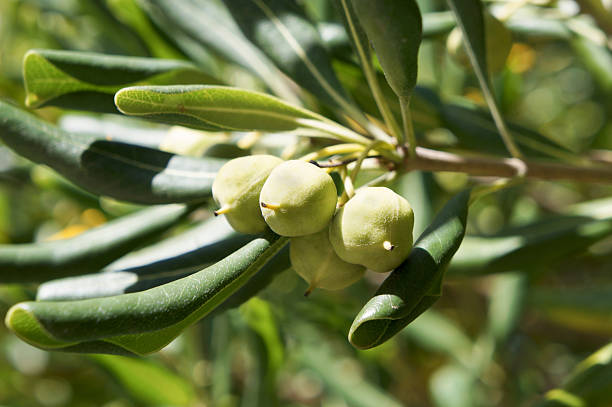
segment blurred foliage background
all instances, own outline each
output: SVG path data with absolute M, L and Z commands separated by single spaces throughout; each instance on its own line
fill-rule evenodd
M 304 299 L 305 284 L 291 270 L 283 273 L 257 297 L 241 307 L 205 319 L 158 354 L 143 359 L 44 352 L 23 343 L 0 326 L 0 405 L 13 406 L 275 406 L 436 406 L 445 407 L 537 405 L 547 391 L 564 385 L 579 361 L 608 343 L 612 334 L 612 239 L 603 239 L 576 252 L 571 249 L 580 235 L 557 233 L 547 244 L 521 253 L 520 260 L 496 267 L 482 263 L 496 241 L 499 250 L 512 251 L 513 244 L 542 230 L 537 222 L 565 212 L 605 218 L 612 215 L 611 186 L 532 181 L 484 198 L 473 207 L 469 220 L 469 235 L 497 238 L 467 240 L 450 268 L 441 301 L 392 340 L 371 351 L 356 351 L 345 338 L 353 317 L 382 280 L 380 275 L 369 275 L 364 281 L 340 292 L 316 292 Z M 612 162 L 612 60 L 610 38 L 590 16 L 580 13 L 580 4 L 572 0 L 488 1 L 493 13 L 505 17 L 515 40 L 505 69 L 493 79 L 505 117 L 559 143 L 578 156 Z M 198 44 L 180 42 L 132 0 L 3 0 L 0 4 L 0 96 L 23 106 L 22 57 L 31 48 L 69 49 L 127 55 L 193 59 L 231 83 L 257 89 L 263 86 L 241 69 L 224 62 Z M 139 207 L 93 196 L 67 183 L 47 168 L 27 162 L 0 145 L 0 243 L 20 243 L 72 236 Z M 454 106 L 485 106 L 474 75 L 448 58 L 445 46 L 449 25 L 444 1 L 421 1 L 421 11 L 443 27 L 425 40 L 420 53 L 419 84 Z M 469 181 L 463 174 L 412 174 L 400 178 L 395 186 L 415 206 L 418 233 L 447 198 Z M 219 138 L 183 148 L 168 137 L 168 129 L 110 115 L 95 115 L 45 108 L 36 113 L 71 130 L 125 131 L 131 127 L 163 136 L 168 149 L 201 153 Z M 347 71 L 346 48 L 332 1 L 301 1 L 320 28 L 336 58 L 336 68 Z M 414 113 L 420 138 L 431 144 L 451 147 L 460 134 L 436 124 L 437 116 L 425 111 Z M 607 376 L 584 400 L 589 404 L 572 404 L 571 394 L 567 406 L 612 406 L 612 377 L 609 354 Z M 0 286 L 2 316 L 13 303 L 33 298 L 36 287 Z M 258 150 L 274 148 L 274 140 L 245 141 L 238 145 Z M 192 223 L 210 215 L 203 210 L 192 215 Z M 340 75 L 350 83 L 350 73 Z

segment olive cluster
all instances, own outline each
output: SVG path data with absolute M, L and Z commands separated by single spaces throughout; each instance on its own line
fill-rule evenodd
M 293 269 L 310 284 L 309 291 L 317 287 L 331 290 L 344 288 L 361 278 L 367 268 L 379 272 L 386 272 L 400 265 L 407 257 L 412 247 L 412 231 L 414 219 L 412 208 L 404 198 L 387 188 L 379 187 L 363 188 L 341 208 L 337 209 L 338 194 L 334 182 L 328 173 L 314 164 L 298 160 L 284 161 L 277 157 L 268 155 L 253 155 L 230 160 L 220 170 L 212 186 L 213 197 L 220 207 L 214 214 L 225 214 L 230 225 L 239 232 L 253 234 L 264 232 L 268 227 L 277 234 L 290 237 L 290 257 Z

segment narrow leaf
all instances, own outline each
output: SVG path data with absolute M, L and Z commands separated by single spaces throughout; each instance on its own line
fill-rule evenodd
M 185 61 L 109 55 L 95 53 L 41 49 L 29 51 L 24 57 L 23 68 L 26 93 L 26 106 L 31 107 L 39 107 L 53 105 L 72 109 L 108 112 L 116 112 L 113 102 L 113 94 L 123 87 L 134 85 L 153 85 L 205 83 L 215 84 L 220 82 L 199 70 L 192 64 Z
M 104 341 L 136 354 L 145 354 L 157 351 L 173 340 L 185 328 L 203 317 L 244 284 L 256 273 L 288 242 L 286 238 L 271 237 L 256 239 L 223 260 L 199 272 L 179 280 L 141 292 L 88 300 L 51 302 L 44 301 L 19 303 L 10 309 L 5 320 L 7 326 L 26 342 L 44 349 L 59 349 L 77 345 L 82 342 Z
M 612 343 L 609 343 L 578 364 L 565 384 L 560 388 L 548 391 L 543 401 L 537 404 L 538 407 L 564 407 L 587 406 L 601 406 L 608 405 L 612 399 L 610 395 L 612 391 Z
M 368 143 L 367 139 L 315 113 L 287 103 L 270 95 L 243 89 L 229 87 L 192 85 L 188 86 L 136 87 L 122 89 L 115 95 L 115 102 L 120 111 L 126 114 L 144 117 L 172 124 L 177 124 L 212 131 L 262 131 L 277 132 L 294 130 L 301 127 L 307 127 L 334 132 L 336 137 L 346 141 Z
M 243 67 L 257 76 L 277 95 L 288 101 L 299 103 L 294 91 L 289 87 L 288 82 L 281 73 L 265 54 L 245 37 L 224 5 L 219 0 L 186 0 L 178 2 L 171 0 L 143 0 L 145 7 L 154 19 L 164 21 L 165 28 L 173 30 L 170 36 L 175 36 L 175 30 L 208 49 L 212 50 L 227 60 Z
M 344 108 L 348 97 L 337 78 L 331 65 L 331 61 L 315 26 L 309 21 L 304 12 L 294 0 L 224 0 L 225 4 L 246 36 L 255 44 L 284 72 L 297 83 L 322 100 L 334 107 Z
M 351 0 L 359 20 L 375 50 L 388 83 L 400 99 L 409 98 L 416 84 L 417 74 L 417 57 L 422 35 L 422 25 L 421 16 L 416 0 L 379 0 L 375 1 L 363 0 Z
M 102 355 L 92 355 L 91 358 L 115 377 L 121 387 L 127 391 L 133 398 L 146 405 L 188 406 L 193 405 L 196 395 L 190 382 L 158 363 L 144 359 L 117 357 Z
M 224 258 L 250 241 L 253 237 L 236 233 L 222 217 L 214 217 L 185 232 L 124 256 L 106 266 L 101 272 L 50 281 L 39 286 L 37 293 L 37 300 L 53 301 L 72 300 L 110 296 L 145 290 L 184 277 Z
M 13 283 L 38 282 L 96 270 L 108 264 L 112 261 L 129 252 L 147 239 L 160 233 L 181 220 L 192 208 L 182 205 L 169 205 L 144 209 L 134 214 L 126 216 L 85 232 L 71 239 L 27 244 L 0 245 L 0 284 Z
M 212 183 L 217 171 L 226 161 L 212 158 L 194 158 L 172 154 L 149 148 L 118 142 L 110 141 L 101 136 L 67 133 L 7 103 L 0 101 L 0 139 L 9 147 L 22 156 L 38 163 L 46 164 L 77 185 L 95 194 L 106 195 L 119 200 L 148 204 L 201 201 L 211 196 Z
M 445 268 L 460 245 L 465 233 L 470 190 L 464 190 L 452 198 L 436 216 L 431 224 L 420 236 L 406 261 L 391 273 L 379 288 L 376 293 L 361 310 L 355 318 L 349 332 L 349 340 L 356 348 L 365 349 L 377 346 L 389 339 L 434 304 L 441 294 L 441 281 Z
M 527 271 L 540 268 L 549 265 L 558 260 L 571 257 L 583 252 L 591 245 L 612 233 L 612 219 L 608 218 L 600 220 L 582 216 L 559 215 L 518 228 L 506 231 L 494 236 L 468 236 L 454 258 L 449 268 L 449 273 L 456 275 L 478 275 L 520 270 Z
M 449 6 L 455 15 L 457 20 L 457 24 L 460 28 L 463 34 L 464 42 L 469 57 L 481 87 L 485 99 L 501 136 L 510 154 L 515 157 L 520 157 L 522 153 L 515 144 L 507 128 L 492 91 L 492 87 L 488 75 L 486 51 L 485 29 L 485 25 L 481 0 L 447 0 Z

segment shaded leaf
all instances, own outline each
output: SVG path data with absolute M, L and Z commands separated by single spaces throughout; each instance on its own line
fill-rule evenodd
M 109 55 L 87 52 L 48 50 L 30 50 L 24 57 L 23 68 L 26 93 L 26 105 L 31 108 L 52 105 L 73 109 L 106 112 L 116 112 L 113 102 L 113 94 L 123 87 L 141 84 L 159 85 L 172 84 L 210 83 L 215 84 L 219 82 L 199 70 L 192 64 L 185 61 Z
M 89 357 L 112 374 L 123 388 L 135 399 L 146 405 L 190 406 L 195 401 L 196 395 L 190 382 L 160 364 L 144 359 L 129 358 L 104 355 L 93 355 Z
M 224 58 L 245 68 L 257 76 L 277 95 L 284 99 L 295 103 L 299 102 L 295 94 L 282 74 L 263 52 L 246 38 L 224 5 L 219 0 L 185 0 L 178 2 L 170 0 L 144 0 L 145 8 L 157 19 L 165 22 L 164 26 L 174 34 L 177 30 L 193 41 L 215 52 Z
M 7 103 L 0 101 L 0 139 L 9 147 L 22 156 L 36 162 L 46 164 L 77 185 L 93 193 L 131 202 L 152 204 L 163 203 L 201 201 L 211 196 L 212 183 L 217 171 L 226 160 L 207 158 L 194 158 L 172 154 L 149 148 L 118 142 L 110 141 L 101 136 L 68 133 L 61 130 Z
M 363 0 L 351 0 L 361 24 L 377 55 L 388 83 L 400 99 L 409 98 L 416 84 L 417 72 L 417 57 L 422 35 L 422 22 L 418 4 L 413 0 L 379 0 L 375 1 Z
M 499 132 L 508 150 L 512 156 L 517 157 L 521 156 L 521 152 L 515 144 L 506 127 L 505 123 L 493 94 L 490 80 L 488 76 L 485 31 L 485 24 L 481 0 L 446 0 L 456 17 L 457 23 L 462 32 L 466 49 L 486 101 Z
M 443 274 L 447 265 L 460 245 L 464 235 L 470 194 L 470 190 L 465 190 L 454 196 L 436 216 L 431 224 L 420 236 L 406 261 L 391 273 L 354 319 L 349 334 L 349 340 L 356 348 L 365 349 L 379 345 L 393 336 L 435 303 L 441 294 L 441 283 Z
M 287 238 L 274 237 L 256 239 L 223 260 L 199 272 L 164 285 L 140 292 L 87 300 L 51 302 L 46 301 L 18 303 L 10 309 L 5 320 L 7 326 L 26 342 L 44 349 L 60 349 L 77 345 L 82 342 L 104 341 L 135 354 L 145 354 L 157 351 L 167 345 L 188 326 L 202 318 L 245 283 L 262 268 L 264 264 L 287 243 Z
M 183 205 L 170 205 L 144 209 L 134 214 L 125 216 L 69 239 L 27 244 L 0 245 L 0 284 L 11 283 L 39 282 L 96 270 L 134 249 L 148 239 L 162 232 L 175 224 L 193 209 Z
M 50 281 L 39 286 L 37 293 L 37 300 L 54 301 L 104 297 L 145 290 L 186 276 L 222 259 L 252 240 L 254 237 L 236 233 L 221 216 L 210 219 L 187 231 L 131 253 L 109 264 L 99 273 Z
M 560 388 L 549 391 L 546 395 L 543 401 L 537 404 L 538 407 L 565 407 L 588 406 L 608 406 L 611 400 L 610 394 L 612 394 L 612 343 L 609 343 L 578 364 L 565 384 Z
M 346 105 L 347 96 L 336 76 L 329 57 L 316 28 L 295 1 L 287 0 L 225 0 L 224 2 L 247 37 L 255 44 L 291 78 L 297 83 L 325 102 L 332 106 L 342 108 Z
M 526 271 L 540 268 L 560 259 L 576 255 L 586 250 L 589 246 L 612 233 L 612 219 L 604 219 L 600 220 L 582 216 L 559 215 L 530 224 L 519 228 L 511 229 L 494 236 L 467 236 L 450 265 L 449 273 L 453 275 L 478 275 L 520 270 Z

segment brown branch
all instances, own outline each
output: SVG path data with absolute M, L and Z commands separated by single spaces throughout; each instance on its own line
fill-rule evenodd
M 569 180 L 590 183 L 612 183 L 612 166 L 606 166 L 580 167 L 561 164 L 535 161 L 523 161 L 513 158 L 489 158 L 460 156 L 456 154 L 429 149 L 417 146 L 415 158 L 405 158 L 405 168 L 409 170 L 440 171 L 461 172 L 477 176 L 494 176 L 508 178 L 523 175 L 528 178 L 548 180 Z

